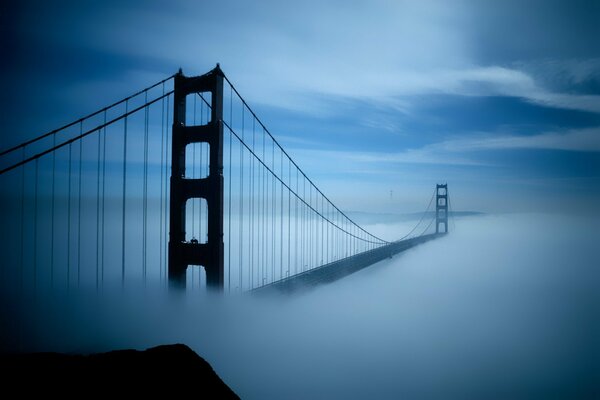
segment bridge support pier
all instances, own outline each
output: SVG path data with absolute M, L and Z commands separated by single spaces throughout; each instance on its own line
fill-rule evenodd
M 216 68 L 204 75 L 196 77 L 185 77 L 180 69 L 174 80 L 174 100 L 172 136 L 172 152 L 170 204 L 170 221 L 168 267 L 169 286 L 173 288 L 185 288 L 187 267 L 191 265 L 205 267 L 207 286 L 212 289 L 223 290 L 224 284 L 223 204 L 224 191 L 223 168 L 223 74 L 218 64 Z M 206 200 L 208 211 L 208 229 L 207 242 L 186 241 L 186 201 L 195 198 L 202 198 Z M 186 146 L 193 143 L 207 143 L 209 147 L 209 169 L 207 178 L 196 179 L 186 178 Z M 193 126 L 186 126 L 186 95 L 205 92 L 211 94 L 211 119 L 205 125 Z
M 448 233 L 448 195 L 447 184 L 437 184 L 436 187 L 436 233 L 441 233 L 439 232 Z M 440 228 L 440 225 L 443 225 L 443 232 Z

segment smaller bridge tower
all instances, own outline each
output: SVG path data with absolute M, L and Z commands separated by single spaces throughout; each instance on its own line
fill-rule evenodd
M 436 187 L 436 233 L 448 233 L 448 193 L 447 184 L 437 184 Z M 440 229 L 440 225 L 443 225 L 443 230 Z

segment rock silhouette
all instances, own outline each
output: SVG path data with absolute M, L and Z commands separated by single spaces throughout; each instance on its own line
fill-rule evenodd
M 123 350 L 87 355 L 73 355 L 53 353 L 8 354 L 0 355 L 0 379 L 5 393 L 19 393 L 19 397 L 29 394 L 55 395 L 79 397 L 94 394 L 118 395 L 125 394 L 154 394 L 164 393 L 170 397 L 180 394 L 190 395 L 194 398 L 227 399 L 240 399 L 237 395 L 223 382 L 206 361 L 185 345 L 181 344 L 157 346 L 144 351 Z

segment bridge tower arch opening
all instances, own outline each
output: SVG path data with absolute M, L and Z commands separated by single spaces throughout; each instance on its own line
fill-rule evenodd
M 168 272 L 170 287 L 183 289 L 186 285 L 186 273 L 188 266 L 204 266 L 207 286 L 212 289 L 223 290 L 224 284 L 223 204 L 224 200 L 223 157 L 223 73 L 217 63 L 216 68 L 204 75 L 193 77 L 186 77 L 181 70 L 174 76 L 174 88 L 172 142 L 169 243 L 168 248 Z M 204 244 L 194 240 L 186 241 L 186 202 L 191 199 L 205 199 L 207 208 L 207 239 Z M 204 143 L 208 145 L 209 151 L 208 173 L 205 177 L 199 178 L 186 177 L 186 146 L 195 143 Z M 204 125 L 186 125 L 186 96 L 196 93 L 208 93 L 211 99 L 210 118 Z

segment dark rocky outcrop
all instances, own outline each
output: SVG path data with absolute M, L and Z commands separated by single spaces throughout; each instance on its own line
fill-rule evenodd
M 9 354 L 0 355 L 0 379 L 4 394 L 12 393 L 21 398 L 37 392 L 43 397 L 54 395 L 73 397 L 87 397 L 98 394 L 116 396 L 127 394 L 138 395 L 171 396 L 184 394 L 193 398 L 208 399 L 240 399 L 219 377 L 210 365 L 187 346 L 179 344 L 154 347 L 144 351 L 124 350 L 88 355 L 71 355 L 55 353 Z

